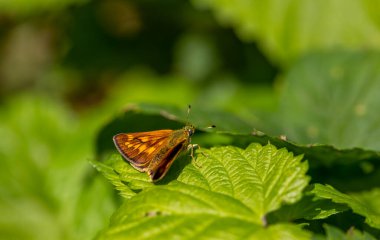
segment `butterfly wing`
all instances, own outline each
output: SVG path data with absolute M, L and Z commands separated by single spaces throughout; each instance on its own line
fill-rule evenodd
M 158 130 L 156 131 L 145 132 L 131 133 L 121 133 L 114 136 L 113 140 L 118 150 L 126 160 L 127 160 L 131 163 L 133 167 L 140 171 L 146 171 L 150 163 L 161 149 L 167 145 L 173 130 Z

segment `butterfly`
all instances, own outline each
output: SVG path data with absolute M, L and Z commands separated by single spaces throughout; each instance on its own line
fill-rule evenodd
M 193 158 L 193 149 L 196 144 L 190 144 L 191 138 L 195 131 L 195 127 L 191 125 L 187 125 L 180 130 L 159 130 L 146 132 L 126 133 L 120 133 L 114 136 L 113 139 L 116 148 L 125 159 L 130 162 L 133 167 L 141 172 L 147 172 L 153 182 L 157 181 L 163 178 L 176 158 L 180 155 L 180 153 L 187 149 L 191 149 L 191 155 Z

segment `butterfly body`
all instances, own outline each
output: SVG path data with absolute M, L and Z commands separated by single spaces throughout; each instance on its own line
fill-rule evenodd
M 181 152 L 187 149 L 190 144 L 192 135 L 196 129 L 192 126 L 185 126 L 184 128 L 177 130 L 159 130 L 147 132 L 127 133 L 121 133 L 114 136 L 113 140 L 117 149 L 126 160 L 129 161 L 134 168 L 142 172 L 147 172 L 151 178 L 152 181 L 159 181 L 167 172 L 171 165 Z

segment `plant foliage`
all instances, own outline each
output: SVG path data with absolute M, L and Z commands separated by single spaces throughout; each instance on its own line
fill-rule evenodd
M 99 235 L 99 239 L 132 239 L 138 237 L 145 239 L 169 239 L 178 237 L 211 239 L 226 236 L 230 239 L 257 239 L 264 236 L 270 239 L 276 239 L 287 236 L 293 239 L 309 239 L 314 236 L 339 234 L 330 229 L 333 228 L 346 230 L 346 225 L 362 230 L 351 230 L 346 234 L 362 235 L 370 237 L 378 236 L 380 227 L 379 223 L 380 215 L 372 210 L 377 204 L 373 197 L 377 191 L 354 195 L 346 194 L 329 185 L 309 183 L 310 179 L 314 182 L 327 182 L 316 172 L 334 164 L 356 165 L 360 162 L 357 158 L 379 160 L 378 152 L 355 149 L 340 150 L 328 145 L 305 146 L 296 144 L 255 131 L 248 135 L 232 133 L 235 129 L 228 131 L 228 127 L 221 131 L 197 129 L 198 133 L 193 137 L 193 141 L 207 147 L 214 143 L 222 146 L 198 149 L 194 160 L 184 154 L 175 162 L 165 178 L 157 184 L 151 183 L 147 174 L 138 172 L 125 161 L 119 154 L 109 153 L 114 152 L 112 144 L 103 144 L 117 131 L 119 125 L 136 126 L 133 122 L 151 118 L 158 124 L 170 128 L 176 128 L 185 123 L 187 117 L 175 108 L 160 109 L 153 105 L 136 105 L 124 113 L 116 120 L 112 121 L 99 133 L 98 146 L 102 146 L 99 156 L 104 160 L 92 162 L 111 182 L 125 199 L 123 205 L 114 213 L 109 226 Z M 218 116 L 218 114 L 206 114 L 194 111 L 192 116 L 196 125 L 210 121 L 206 116 Z M 328 226 L 335 217 L 348 215 L 347 219 L 339 220 L 336 225 Z M 153 124 L 148 128 L 152 130 L 160 127 Z M 305 155 L 294 155 L 288 149 Z M 322 163 L 326 155 L 329 155 L 329 161 Z M 373 206 L 367 206 L 366 201 L 371 202 Z M 232 122 L 241 120 L 230 118 Z M 342 161 L 351 158 L 351 162 Z M 335 179 L 326 179 L 333 183 Z M 219 122 L 217 117 L 212 121 Z

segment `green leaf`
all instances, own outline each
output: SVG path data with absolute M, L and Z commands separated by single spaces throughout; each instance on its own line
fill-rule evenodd
M 126 185 L 122 180 L 119 174 L 115 169 L 108 165 L 101 163 L 102 162 L 91 161 L 90 163 L 92 164 L 94 168 L 95 168 L 104 175 L 104 177 L 110 181 L 124 198 L 128 198 L 136 194 L 134 192 L 128 187 Z M 120 156 L 115 156 L 111 157 L 112 161 L 115 158 L 120 158 Z
M 249 238 L 256 239 L 260 236 L 267 235 L 268 239 L 278 239 L 279 236 L 289 235 L 294 236 L 300 239 L 308 239 L 310 234 L 300 229 L 298 226 L 290 224 L 283 224 L 275 225 L 264 228 L 257 223 L 252 216 L 253 212 L 246 206 L 240 202 L 230 197 L 223 194 L 208 191 L 198 187 L 192 186 L 178 182 L 165 186 L 160 186 L 146 190 L 125 202 L 112 218 L 110 226 L 102 235 L 100 239 L 115 239 L 119 238 L 128 239 L 172 239 L 178 237 L 192 239 L 210 239 L 224 237 L 222 238 L 234 239 Z
M 245 239 L 271 239 L 275 240 L 280 239 L 298 239 L 300 240 L 305 239 L 309 239 L 311 238 L 311 234 L 301 229 L 300 226 L 295 225 L 291 224 L 277 224 L 275 225 L 270 226 L 267 228 L 262 228 L 258 231 L 254 233 L 247 238 Z
M 377 239 L 370 234 L 366 232 L 362 232 L 356 229 L 352 228 L 350 229 L 345 233 L 341 230 L 340 229 L 330 225 L 326 224 L 323 225 L 323 226 L 326 232 L 327 238 L 325 239 L 329 240 L 333 240 L 337 239 L 348 240 L 374 240 Z
M 351 196 L 361 202 L 367 207 L 369 211 L 379 216 L 380 216 L 380 188 L 375 188 L 373 189 L 365 192 L 357 193 L 350 194 Z
M 98 229 L 106 225 L 108 218 L 116 207 L 112 195 L 113 191 L 104 179 L 96 176 L 94 171 L 86 160 L 92 155 L 91 150 L 92 139 L 95 131 L 88 127 L 88 122 L 84 123 L 74 117 L 74 114 L 61 103 L 50 98 L 26 94 L 12 97 L 4 102 L 0 109 L 0 134 L 3 139 L 0 143 L 1 166 L 0 171 L 0 236 L 6 239 L 60 239 L 64 238 L 75 239 L 91 238 L 97 233 Z
M 346 210 L 351 210 L 355 213 L 365 217 L 368 224 L 373 227 L 379 228 L 380 213 L 379 210 L 379 193 L 378 189 L 366 192 L 347 195 L 336 190 L 330 186 L 326 186 L 319 184 L 311 185 L 305 190 L 304 197 L 299 201 L 291 205 L 284 205 L 278 210 L 272 213 L 268 217 L 268 222 L 273 223 L 287 221 L 302 220 L 303 219 L 310 220 L 323 219 L 339 213 L 346 212 L 346 217 L 353 214 Z M 350 224 L 347 226 L 356 226 L 352 221 L 347 220 L 346 224 Z M 364 222 L 361 218 L 359 222 Z
M 277 222 L 292 221 L 302 219 L 310 220 L 323 219 L 335 214 L 340 213 L 349 209 L 349 207 L 343 204 L 335 203 L 330 200 L 320 198 L 316 196 L 309 191 L 306 191 L 304 197 L 299 201 L 293 204 L 289 205 L 285 205 L 276 211 L 272 212 L 268 217 L 268 222 Z
M 212 9 L 220 22 L 224 25 L 231 25 L 240 35 L 242 39 L 256 41 L 266 54 L 270 58 L 281 65 L 288 65 L 293 60 L 309 52 L 320 50 L 331 49 L 332 46 L 353 50 L 362 49 L 380 49 L 380 42 L 376 40 L 380 38 L 380 30 L 379 17 L 373 13 L 378 13 L 380 9 L 380 5 L 372 3 L 374 1 L 347 1 L 343 3 L 338 0 L 334 0 L 325 2 L 315 1 L 277 1 L 275 0 L 263 1 L 254 0 L 248 1 L 241 0 L 231 1 L 193 0 L 194 4 L 202 8 Z
M 308 167 L 307 162 L 301 162 L 302 156 L 295 157 L 285 149 L 277 150 L 274 146 L 269 144 L 263 147 L 259 144 L 251 144 L 244 150 L 234 147 L 216 147 L 209 150 L 205 150 L 198 155 L 196 163 L 185 168 L 178 180 L 182 182 L 199 186 L 211 191 L 217 191 L 238 199 L 253 210 L 261 220 L 268 213 L 280 207 L 282 202 L 293 203 L 300 199 L 302 189 L 307 185 L 309 178 L 305 176 Z
M 142 192 L 124 203 L 122 207 L 113 217 L 111 221 L 111 225 L 128 222 L 125 218 L 139 218 L 148 215 L 153 215 L 151 217 L 162 215 L 166 216 L 167 215 L 213 215 L 228 218 L 234 218 L 256 224 L 260 224 L 260 221 L 252 217 L 253 211 L 241 202 L 229 196 L 216 192 L 208 191 L 198 187 L 178 182 L 174 182 L 166 186 L 157 186 Z
M 331 186 L 327 185 L 315 184 L 313 190 L 310 191 L 317 196 L 324 199 L 329 199 L 335 203 L 345 204 L 351 208 L 353 212 L 365 217 L 365 222 L 372 227 L 380 229 L 380 214 L 371 211 L 371 209 L 361 201 L 346 194 L 340 192 L 335 189 Z
M 116 179 L 116 174 L 120 182 L 116 184 L 121 184 L 127 185 L 130 190 L 135 191 L 139 191 L 145 188 L 149 187 L 154 186 L 151 182 L 149 176 L 145 173 L 139 172 L 123 159 L 120 154 L 114 154 L 108 159 L 107 164 L 111 164 L 113 170 L 114 180 Z M 125 192 L 121 192 L 121 195 L 127 196 L 130 194 Z M 112 183 L 115 185 L 115 182 Z
M 380 151 L 380 129 L 378 125 L 380 117 L 376 110 L 380 104 L 380 96 L 377 91 L 380 87 L 380 54 L 376 52 L 365 52 L 361 53 L 337 51 L 329 53 L 312 54 L 298 62 L 287 75 L 285 87 L 282 98 L 280 115 L 284 133 L 291 139 L 300 143 L 319 143 L 330 144 L 340 148 L 349 148 L 358 147 Z
M 140 192 L 126 200 L 120 209 L 112 217 L 110 227 L 104 231 L 101 238 L 116 238 L 123 237 L 130 240 L 135 237 L 154 239 L 172 238 L 178 236 L 190 238 L 198 238 L 202 236 L 206 239 L 229 234 L 227 239 L 235 239 L 267 235 L 274 240 L 279 236 L 292 235 L 306 238 L 310 235 L 295 225 L 274 225 L 267 228 L 263 228 L 267 224 L 266 217 L 268 213 L 277 209 L 284 203 L 292 203 L 301 198 L 303 189 L 310 179 L 304 174 L 307 170 L 307 162 L 301 162 L 301 156 L 296 157 L 284 149 L 277 150 L 273 145 L 262 146 L 258 144 L 251 144 L 245 149 L 234 147 L 215 147 L 209 150 L 202 149 L 193 165 L 187 165 L 176 180 L 167 185 L 153 185 L 147 186 Z

